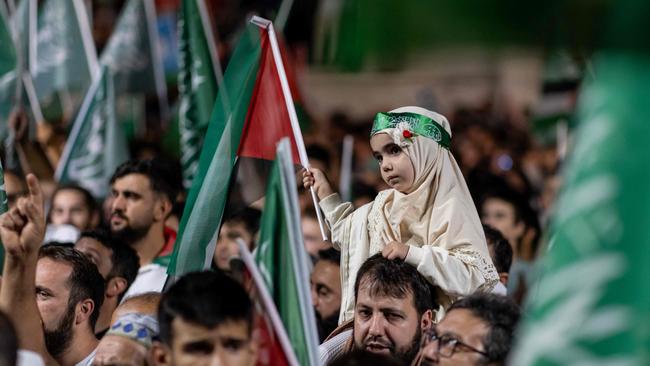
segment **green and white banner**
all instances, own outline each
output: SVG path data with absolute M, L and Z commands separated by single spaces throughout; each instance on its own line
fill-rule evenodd
M 116 118 L 115 111 L 115 94 L 110 70 L 104 66 L 99 79 L 93 84 L 87 93 L 79 113 L 76 118 L 55 174 L 56 179 L 60 182 L 75 182 L 86 188 L 97 198 L 107 197 L 109 180 L 116 168 L 129 158 L 128 148 L 124 134 Z

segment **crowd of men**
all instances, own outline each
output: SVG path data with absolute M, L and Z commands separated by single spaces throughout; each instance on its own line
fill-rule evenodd
M 25 180 L 17 179 L 18 187 L 8 184 L 8 192 L 19 192 L 12 201 L 10 211 L 0 217 L 0 233 L 6 256 L 0 294 L 1 351 L 7 365 L 57 364 L 62 365 L 194 365 L 203 364 L 254 365 L 258 354 L 253 319 L 253 303 L 231 268 L 232 258 L 238 255 L 236 241 L 241 239 L 253 249 L 259 224 L 259 211 L 250 208 L 226 216 L 217 243 L 212 270 L 184 275 L 164 292 L 166 268 L 177 233 L 168 223 L 180 190 L 166 164 L 154 159 L 129 161 L 118 168 L 111 179 L 111 193 L 104 213 L 89 193 L 78 185 L 59 186 L 47 203 L 35 176 L 29 175 Z M 513 209 L 506 200 L 490 196 L 483 207 L 485 221 L 502 230 L 484 226 L 491 254 L 504 286 L 499 294 L 475 294 L 454 303 L 439 323 L 435 324 L 435 288 L 413 267 L 398 259 L 389 260 L 378 254 L 367 260 L 358 273 L 355 285 L 355 316 L 352 322 L 338 324 L 341 297 L 340 254 L 317 237 L 309 240 L 311 215 L 304 215 L 303 222 L 306 250 L 312 257 L 311 290 L 321 344 L 319 349 L 322 364 L 366 364 L 379 362 L 387 364 L 504 364 L 513 341 L 513 331 L 521 313 L 514 300 L 505 295 L 514 251 L 508 240 L 518 240 L 523 225 L 514 212 L 510 216 L 493 211 Z

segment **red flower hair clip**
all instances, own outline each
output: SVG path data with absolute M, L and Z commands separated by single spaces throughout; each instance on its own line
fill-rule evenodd
M 403 130 L 402 134 L 404 138 L 409 139 L 413 137 L 413 135 L 411 131 L 404 129 L 406 130 Z

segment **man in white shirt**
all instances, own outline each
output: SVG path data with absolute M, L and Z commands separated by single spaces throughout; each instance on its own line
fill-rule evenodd
M 135 249 L 140 259 L 140 269 L 134 282 L 126 293 L 125 298 L 146 292 L 155 291 L 161 291 L 166 280 L 167 259 L 172 252 L 176 236 L 175 232 L 165 226 L 165 221 L 171 213 L 173 204 L 180 189 L 180 179 L 176 179 L 172 169 L 160 161 L 154 160 L 130 160 L 117 168 L 111 179 L 111 208 L 110 225 L 111 231 L 115 238 L 123 241 Z

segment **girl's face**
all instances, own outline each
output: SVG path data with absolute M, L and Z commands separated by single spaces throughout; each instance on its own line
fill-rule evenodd
M 380 165 L 380 170 L 382 178 L 390 187 L 402 193 L 409 193 L 414 183 L 415 175 L 415 171 L 412 163 L 410 159 L 400 146 L 394 143 L 393 139 L 387 133 L 378 133 L 371 137 L 370 143 L 373 155 Z

